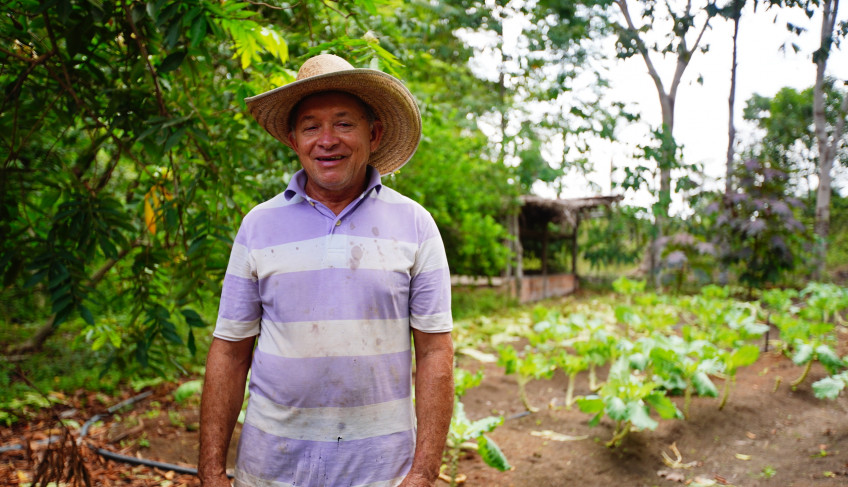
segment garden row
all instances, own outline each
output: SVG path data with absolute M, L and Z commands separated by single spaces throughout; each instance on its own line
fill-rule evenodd
M 535 411 L 524 390 L 529 381 L 548 379 L 559 369 L 568 377 L 565 404 L 590 415 L 590 425 L 597 425 L 606 415 L 616 427 L 606 446 L 616 447 L 630 431 L 653 430 L 659 425 L 653 414 L 663 419 L 687 419 L 692 396 L 716 397 L 721 410 L 730 399 L 737 371 L 756 362 L 762 349 L 771 347 L 789 356 L 798 367 L 798 375 L 789 385 L 794 388 L 805 381 L 813 364 L 819 362 L 830 375 L 811 385 L 817 398 L 834 399 L 848 386 L 848 358 L 838 354 L 838 331 L 846 325 L 844 314 L 848 309 L 848 289 L 829 284 L 813 283 L 801 290 L 774 289 L 761 292 L 756 301 L 743 301 L 732 298 L 732 289 L 713 285 L 704 287 L 699 294 L 691 296 L 667 296 L 645 291 L 645 282 L 619 278 L 613 285 L 616 294 L 581 303 L 549 308 L 538 306 L 521 326 L 494 326 L 487 321 L 460 328 L 458 345 L 489 342 L 506 374 L 516 374 L 519 396 L 527 411 Z M 472 440 L 486 462 L 500 469 L 509 467 L 496 445 L 485 434 L 504 422 L 502 417 L 489 417 L 473 422 L 465 418 L 461 398 L 467 389 L 481 383 L 482 373 L 456 368 L 457 404 L 449 440 L 452 456 Z M 591 395 L 575 396 L 574 385 L 578 374 L 587 373 Z M 680 409 L 671 396 L 684 396 Z M 723 382 L 721 389 L 715 384 L 717 379 Z

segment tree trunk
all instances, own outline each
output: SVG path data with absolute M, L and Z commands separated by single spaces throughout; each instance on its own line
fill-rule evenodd
M 819 180 L 817 192 L 814 229 L 817 240 L 816 247 L 816 260 L 813 272 L 813 279 L 822 279 L 825 270 L 829 233 L 831 193 L 831 171 L 844 126 L 846 109 L 848 111 L 848 95 L 844 97 L 831 138 L 827 133 L 824 95 L 825 73 L 827 62 L 832 44 L 834 29 L 838 6 L 838 0 L 823 0 L 822 25 L 819 50 L 813 53 L 817 68 L 814 88 L 813 111 L 814 122 L 819 154 L 818 176 Z
M 725 195 L 729 196 L 733 190 L 733 171 L 734 147 L 736 131 L 734 122 L 735 100 L 737 69 L 738 35 L 739 26 L 741 15 L 742 0 L 736 0 L 733 5 L 734 9 L 732 47 L 732 57 L 731 76 L 728 103 L 729 108 L 728 123 L 728 143 L 726 155 L 726 170 Z

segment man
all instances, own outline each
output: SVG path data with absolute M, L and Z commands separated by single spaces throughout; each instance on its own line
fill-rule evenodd
M 268 132 L 296 151 L 303 169 L 295 174 L 284 192 L 255 208 L 246 216 L 236 237 L 224 282 L 217 324 L 209 353 L 201 407 L 199 475 L 204 486 L 229 486 L 225 471 L 226 451 L 242 404 L 247 372 L 251 370 L 249 402 L 237 452 L 235 486 L 435 486 L 453 406 L 453 357 L 449 275 L 443 244 L 431 216 L 418 204 L 380 184 L 380 177 L 405 165 L 417 148 L 421 131 L 420 113 L 412 96 L 399 80 L 376 70 L 356 69 L 338 56 L 319 55 L 303 63 L 296 82 L 246 100 L 251 113 Z M 410 333 L 415 344 L 415 403 L 412 399 Z

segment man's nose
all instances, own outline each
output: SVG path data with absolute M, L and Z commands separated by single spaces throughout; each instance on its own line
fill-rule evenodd
M 334 147 L 338 142 L 338 137 L 335 132 L 332 128 L 326 128 L 322 130 L 318 140 L 318 144 L 323 148 Z

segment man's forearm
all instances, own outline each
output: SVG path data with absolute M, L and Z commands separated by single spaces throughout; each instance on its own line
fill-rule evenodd
M 432 484 L 438 476 L 440 465 L 452 414 L 454 397 L 453 370 L 453 349 L 449 334 L 438 334 L 430 335 L 417 333 L 416 338 L 416 366 L 415 387 L 417 426 L 416 450 L 409 476 L 425 479 Z
M 200 432 L 200 443 L 198 467 L 198 473 L 202 482 L 223 478 L 225 474 L 227 449 L 243 402 L 247 373 L 250 367 L 254 338 L 245 339 L 239 342 L 229 342 L 215 338 L 211 346 L 207 360 L 205 380 L 201 401 Z

